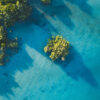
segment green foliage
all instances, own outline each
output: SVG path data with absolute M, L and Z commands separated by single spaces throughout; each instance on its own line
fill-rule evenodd
M 50 4 L 51 2 L 51 0 L 42 0 L 40 1 L 44 4 Z
M 6 28 L 5 30 L 3 26 L 0 26 L 0 65 L 4 65 L 7 60 L 8 60 L 7 57 L 9 54 L 7 51 L 10 49 L 11 50 L 16 49 L 14 48 L 18 48 L 18 44 L 17 39 L 13 39 L 12 41 L 12 39 L 8 39 L 7 34 Z
M 31 13 L 32 9 L 30 5 L 28 5 L 27 0 L 0 0 L 0 65 L 6 64 L 4 63 L 8 60 L 6 59 L 9 54 L 8 55 L 8 50 L 16 50 L 14 49 L 18 48 L 18 40 L 17 38 L 12 40 L 13 39 L 9 39 L 8 37 L 8 34 L 6 30 L 6 28 L 10 27 L 11 26 L 16 22 L 18 21 L 22 21 L 26 19 Z
M 32 9 L 31 6 L 30 7 L 27 3 L 27 0 L 0 0 L 0 24 L 6 26 L 4 27 L 8 27 L 12 25 L 17 21 L 24 20 L 30 15 Z
M 45 45 L 44 52 L 47 53 L 47 52 L 50 53 L 50 57 L 53 61 L 57 59 L 61 58 L 61 60 L 65 60 L 65 57 L 68 55 L 69 51 L 68 52 L 69 46 L 69 42 L 62 38 L 64 37 L 61 36 L 55 36 L 57 37 L 52 37 L 52 38 L 48 40 L 48 43 L 46 47 Z
M 6 39 L 6 31 L 5 31 L 3 26 L 0 26 L 0 41 L 2 41 Z

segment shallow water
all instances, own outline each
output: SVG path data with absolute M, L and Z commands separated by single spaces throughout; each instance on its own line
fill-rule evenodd
M 20 40 L 21 44 L 21 48 L 17 54 L 11 57 L 10 62 L 5 66 L 0 68 L 0 100 L 100 100 L 100 57 L 99 53 L 100 49 L 100 12 L 99 14 L 100 8 L 100 2 L 97 0 L 53 0 L 52 5 L 46 6 L 40 3 L 39 0 L 29 0 L 33 6 L 33 17 L 28 20 L 22 23 L 17 24 L 11 28 L 13 31 L 12 35 L 17 36 L 22 39 Z M 49 37 L 53 35 L 58 35 L 58 34 L 63 36 L 66 39 L 70 41 L 71 46 L 69 55 L 64 63 L 59 62 L 55 63 L 50 60 L 47 55 L 43 52 L 43 48 L 46 44 Z

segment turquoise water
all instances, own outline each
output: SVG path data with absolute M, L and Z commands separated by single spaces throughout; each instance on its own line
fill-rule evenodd
M 18 23 L 13 27 L 11 28 L 13 32 L 11 33 L 14 37 L 17 36 L 20 38 L 21 46 L 20 50 L 16 55 L 12 56 L 9 63 L 5 66 L 0 68 L 0 100 L 100 100 L 100 53 L 99 55 L 100 49 L 100 12 L 99 14 L 100 8 L 100 0 L 53 0 L 52 4 L 48 6 L 42 4 L 37 0 L 29 0 L 33 7 L 33 16 L 28 20 L 22 23 Z M 53 35 L 58 35 L 58 34 L 63 36 L 66 39 L 70 41 L 71 46 L 69 55 L 64 63 L 60 62 L 52 62 L 47 55 L 43 52 L 43 48 L 46 44 L 49 37 Z

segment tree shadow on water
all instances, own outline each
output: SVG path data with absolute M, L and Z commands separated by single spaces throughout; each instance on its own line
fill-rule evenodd
M 28 22 L 24 22 L 26 23 L 17 26 L 17 29 L 16 26 L 14 31 L 15 31 L 17 35 L 20 34 L 19 38 L 20 37 L 22 37 L 22 41 L 24 45 L 21 45 L 21 47 L 20 52 L 15 55 L 17 57 L 12 56 L 11 62 L 10 62 L 5 66 L 0 67 L 0 96 L 10 98 L 9 95 L 15 96 L 13 95 L 15 95 L 13 89 L 13 88 L 17 89 L 15 88 L 21 88 L 20 86 L 16 80 L 14 76 L 15 76 L 16 72 L 23 72 L 24 70 L 28 70 L 32 65 L 33 67 L 34 59 L 36 58 L 32 59 L 28 53 L 29 52 L 31 51 L 26 51 L 26 45 L 39 52 L 43 55 L 45 55 L 45 53 L 43 51 L 43 47 L 44 47 L 46 43 L 44 42 L 48 41 L 48 38 L 51 37 L 51 34 L 48 34 L 43 30 L 37 26 L 33 25 L 32 25 Z M 18 80 L 18 77 L 17 78 Z
M 72 21 L 71 17 L 72 13 L 71 11 L 65 3 L 65 1 L 69 2 L 76 5 L 77 6 L 84 12 L 92 16 L 93 15 L 92 11 L 92 7 L 88 4 L 88 0 L 50 0 L 52 1 L 50 5 L 46 5 L 42 4 L 40 0 L 30 0 L 31 4 L 33 4 L 33 16 L 34 22 L 35 22 L 39 25 L 41 23 L 43 23 L 41 27 L 46 25 L 47 24 L 48 24 L 50 29 L 50 26 L 53 30 L 54 28 L 54 26 L 50 23 L 50 19 L 48 20 L 47 21 L 48 17 L 46 19 L 46 16 L 48 16 L 52 19 L 56 21 L 57 20 L 58 20 L 62 23 L 66 25 L 68 29 L 69 28 L 71 30 L 73 30 L 75 26 L 73 22 Z M 40 9 L 40 11 L 38 10 L 36 9 Z
M 91 85 L 91 86 L 96 87 L 98 87 L 98 84 L 95 78 L 92 73 L 85 65 L 80 54 L 76 51 L 74 47 L 71 46 L 70 48 L 70 52 L 68 56 L 67 57 L 65 62 L 60 62 L 62 61 L 58 62 L 60 61 L 55 62 L 60 65 L 62 70 L 69 76 L 75 80 L 77 80 L 77 81 L 81 78 Z
M 33 67 L 34 59 L 32 59 L 26 50 L 26 44 L 31 47 L 33 48 L 31 49 L 35 49 L 42 54 L 46 54 L 43 51 L 43 46 L 45 46 L 45 41 L 48 41 L 48 38 L 51 37 L 51 34 L 48 34 L 40 28 L 37 27 L 39 26 L 35 26 L 31 24 L 29 23 L 31 22 L 26 21 L 26 22 L 22 24 L 18 24 L 18 26 L 13 29 L 14 32 L 18 32 L 14 34 L 20 34 L 19 38 L 20 37 L 22 37 L 22 42 L 23 42 L 20 47 L 21 47 L 21 48 L 18 53 L 10 58 L 12 60 L 8 62 L 5 66 L 1 66 L 0 69 L 0 96 L 10 98 L 9 94 L 10 95 L 14 96 L 15 95 L 13 89 L 20 88 L 21 88 L 17 81 L 16 80 L 14 76 L 15 76 L 16 72 L 22 72 L 29 69 L 32 65 Z
M 58 20 L 62 23 L 66 25 L 68 28 L 72 30 L 74 27 L 74 25 L 70 17 L 72 14 L 70 10 L 64 3 L 63 1 L 60 5 L 60 2 L 56 2 L 59 4 L 57 6 L 54 1 L 56 0 L 51 0 L 55 3 L 52 4 L 52 2 L 50 5 L 46 5 L 42 4 L 40 0 L 35 1 L 37 0 L 30 0 L 33 7 L 33 21 L 37 23 L 37 25 L 40 25 L 40 23 L 43 23 L 41 27 L 45 25 L 46 24 L 48 24 L 49 28 L 52 27 L 50 28 L 54 29 L 54 27 L 51 22 L 51 20 L 57 21 Z
M 90 15 L 94 14 L 92 12 L 92 8 L 88 3 L 87 4 L 88 0 L 65 0 L 70 2 L 71 2 L 71 3 L 76 5 L 83 11 Z
M 73 46 L 71 46 L 69 51 L 70 51 L 69 55 L 67 56 L 66 61 L 62 62 L 59 61 L 55 62 L 57 64 L 61 66 L 62 70 L 64 70 L 65 73 L 71 77 L 76 80 L 79 80 L 81 78 L 91 85 L 95 87 L 98 87 L 98 84 L 95 78 L 92 73 L 89 69 L 90 68 L 87 68 L 82 59 L 81 55 L 77 52 Z M 24 34 L 28 32 L 31 33 L 30 36 L 31 37 L 25 36 L 25 41 L 28 46 L 34 49 L 44 56 L 46 56 L 48 58 L 44 52 L 43 49 L 46 44 L 47 40 L 48 42 L 48 38 L 49 38 L 53 35 L 49 34 L 48 34 L 43 30 L 37 26 L 35 26 L 32 28 L 33 27 L 26 28 L 25 32 L 24 33 L 22 30 L 21 34 L 23 32 Z M 29 29 L 30 31 L 30 32 L 28 31 Z
M 33 8 L 34 10 L 33 14 L 30 19 L 31 22 L 35 22 L 33 23 L 43 28 L 47 31 L 49 32 L 52 31 L 57 32 L 57 31 L 53 26 L 45 17 L 44 13 L 40 13 L 36 8 Z
M 25 49 L 25 48 L 21 50 L 20 49 L 20 54 L 17 54 L 16 57 L 12 58 L 12 62 L 7 65 L 3 67 L 0 67 L 0 96 L 4 96 L 9 97 L 8 95 L 14 95 L 13 90 L 13 88 L 20 88 L 19 84 L 16 81 L 14 75 L 15 75 L 17 71 L 23 72 L 25 70 L 29 69 L 30 67 L 33 63 L 33 59 L 31 59 L 29 55 L 27 53 Z M 67 57 L 66 61 L 62 63 L 63 62 L 57 62 L 57 64 L 59 64 L 64 72 L 71 77 L 76 80 L 78 80 L 81 78 L 91 85 L 95 87 L 99 86 L 91 71 L 87 68 L 83 62 L 82 58 L 78 52 L 72 47 L 70 51 L 70 53 Z M 56 32 L 58 32 L 57 31 L 51 23 L 45 18 L 45 14 L 49 15 L 54 21 L 55 17 L 55 16 L 70 29 L 72 30 L 74 27 L 74 26 L 73 22 L 72 22 L 70 17 L 71 13 L 70 9 L 66 7 L 66 6 L 63 2 L 62 4 L 51 6 L 51 5 L 47 7 L 48 6 L 38 6 L 37 4 L 37 7 L 41 7 L 40 8 L 43 12 L 44 13 L 40 13 L 36 8 L 32 11 L 34 12 L 35 10 L 34 18 L 33 22 L 37 24 L 37 25 L 44 26 L 47 24 L 48 24 L 48 28 L 49 27 Z M 22 36 L 25 41 L 24 42 L 34 49 L 35 49 L 43 55 L 45 56 L 45 53 L 43 52 L 43 48 L 45 45 L 45 43 L 50 36 L 51 38 L 51 34 L 47 35 L 47 34 L 42 32 L 38 32 L 38 34 L 34 32 L 33 34 L 33 29 L 28 27 L 28 25 L 26 25 L 25 29 L 23 29 L 21 30 Z M 91 14 L 91 7 L 88 5 L 86 0 L 66 0 L 68 1 L 75 4 L 80 7 L 80 9 L 89 14 Z M 18 31 L 21 29 L 19 25 Z M 38 0 L 32 0 L 35 2 Z M 27 34 L 30 33 L 32 34 Z M 23 35 L 24 33 L 24 37 Z
M 19 87 L 18 83 L 16 82 L 13 76 L 14 75 L 11 75 L 4 71 L 4 73 L 1 69 L 0 67 L 0 96 L 3 96 L 8 97 L 8 94 L 14 95 L 13 90 L 12 92 L 12 88 L 16 88 Z
M 81 78 L 91 85 L 95 87 L 98 87 L 98 84 L 92 73 L 85 65 L 80 54 L 77 52 L 73 46 L 71 46 L 69 51 L 70 51 L 69 55 L 67 56 L 66 61 L 62 62 L 59 61 L 55 62 L 57 64 L 61 66 L 62 70 L 64 70 L 65 73 L 71 77 L 76 80 L 79 80 Z M 46 44 L 47 40 L 48 42 L 48 37 L 49 39 L 52 35 L 47 33 L 39 27 L 34 25 L 33 26 L 35 27 L 27 27 L 27 23 L 24 30 L 25 31 L 21 30 L 22 35 L 23 34 L 26 34 L 27 32 L 31 33 L 29 37 L 28 33 L 25 37 L 23 37 L 25 41 L 26 44 L 33 49 L 34 49 L 44 56 L 46 56 L 48 58 L 44 52 L 43 49 Z
M 22 72 L 25 70 L 29 69 L 32 65 L 33 64 L 33 60 L 31 59 L 27 53 L 24 48 L 24 45 L 23 48 L 20 49 L 20 52 L 15 55 L 11 57 L 11 61 L 9 62 L 4 66 L 0 66 L 0 95 L 1 97 L 5 97 L 9 99 L 11 97 L 9 97 L 10 95 L 14 96 L 15 95 L 13 89 L 16 88 L 21 88 L 19 84 L 17 82 L 14 76 L 15 76 L 15 75 L 17 71 Z

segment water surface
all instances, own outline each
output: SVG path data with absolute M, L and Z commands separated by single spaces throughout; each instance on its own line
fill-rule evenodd
M 11 28 L 13 31 L 12 35 L 21 38 L 21 48 L 17 54 L 12 57 L 10 62 L 5 66 L 0 68 L 0 100 L 100 100 L 100 53 L 99 55 L 100 49 L 100 12 L 99 14 L 100 8 L 100 1 L 96 0 L 53 0 L 52 4 L 48 6 L 42 4 L 37 0 L 29 0 L 33 7 L 33 13 L 32 17 L 28 20 L 22 23 L 18 23 L 13 27 Z M 70 41 L 71 46 L 69 55 L 64 63 L 58 62 L 56 63 L 51 61 L 47 55 L 42 51 L 47 42 L 48 38 L 54 35 L 62 35 L 66 39 Z

